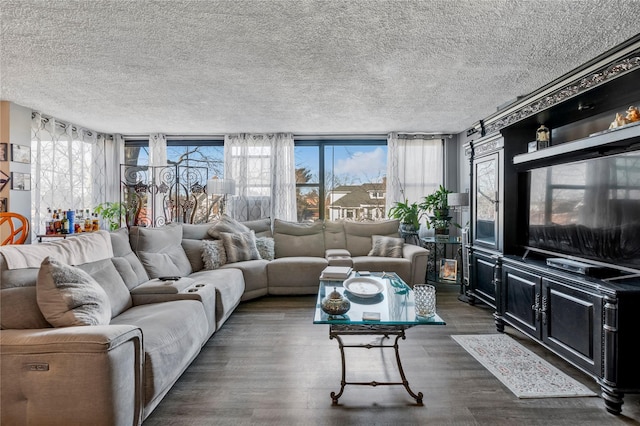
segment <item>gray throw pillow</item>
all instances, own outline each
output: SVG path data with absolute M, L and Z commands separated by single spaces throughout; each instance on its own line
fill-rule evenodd
M 251 230 L 246 226 L 232 218 L 224 214 L 221 219 L 217 221 L 214 225 L 209 228 L 207 232 L 212 238 L 217 239 L 221 239 L 221 233 L 236 233 L 247 232 Z
M 256 246 L 261 258 L 267 260 L 274 260 L 275 254 L 275 243 L 273 238 L 267 237 L 256 237 Z
M 372 235 L 372 248 L 368 255 L 371 256 L 392 257 L 399 258 L 403 257 L 403 251 L 404 239 L 378 235 Z
M 111 319 L 111 308 L 109 298 L 104 289 L 86 272 L 77 268 L 60 262 L 51 257 L 47 257 L 42 263 L 37 277 L 36 288 L 37 303 L 43 315 L 48 322 L 55 327 L 79 326 L 88 325 L 108 325 Z
M 253 260 L 260 259 L 260 255 L 257 249 L 254 231 L 248 231 L 250 232 L 236 233 L 221 233 L 220 235 L 223 243 L 227 258 L 227 263 L 233 263 L 241 261 Z
M 204 265 L 204 269 L 209 270 L 217 269 L 227 263 L 226 252 L 222 240 L 202 240 L 202 257 Z

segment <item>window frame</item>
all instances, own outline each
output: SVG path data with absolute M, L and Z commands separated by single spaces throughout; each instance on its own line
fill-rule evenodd
M 296 182 L 296 189 L 301 188 L 309 188 L 318 187 L 319 201 L 318 199 L 319 220 L 325 220 L 325 201 L 326 197 L 325 178 L 326 169 L 325 164 L 325 147 L 330 146 L 388 146 L 388 142 L 385 136 L 378 138 L 372 137 L 364 139 L 333 138 L 329 139 L 318 139 L 312 138 L 299 140 L 294 137 L 294 147 L 301 147 L 318 146 L 318 165 L 319 183 L 300 183 Z

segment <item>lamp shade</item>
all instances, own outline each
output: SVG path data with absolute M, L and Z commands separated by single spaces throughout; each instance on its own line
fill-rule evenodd
M 447 202 L 450 207 L 464 206 L 468 206 L 469 202 L 469 194 L 466 192 L 462 193 L 449 193 L 448 196 Z
M 211 195 L 215 194 L 222 195 L 235 195 L 235 181 L 232 179 L 221 179 L 216 178 L 208 180 L 207 185 L 207 193 Z

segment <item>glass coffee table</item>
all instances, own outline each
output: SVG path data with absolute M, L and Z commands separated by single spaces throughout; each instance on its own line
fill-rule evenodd
M 382 285 L 375 295 L 365 293 L 353 294 L 359 292 L 354 288 L 350 291 L 344 287 L 343 281 L 321 280 L 315 309 L 314 324 L 329 324 L 329 338 L 337 340 L 340 349 L 342 366 L 341 385 L 339 392 L 331 392 L 332 403 L 337 405 L 346 385 L 363 385 L 367 386 L 400 385 L 404 386 L 407 392 L 416 400 L 417 404 L 422 405 L 423 392 L 414 393 L 410 387 L 403 369 L 398 348 L 398 340 L 406 339 L 405 330 L 415 326 L 424 325 L 445 325 L 444 321 L 436 314 L 429 318 L 416 317 L 413 290 L 401 279 L 394 273 L 387 273 L 381 272 L 368 275 L 377 278 Z M 346 380 L 346 362 L 344 348 L 393 348 L 401 380 L 397 382 L 352 382 Z M 351 303 L 350 310 L 343 315 L 332 316 L 322 311 L 321 302 L 335 289 Z M 345 344 L 341 336 L 357 336 L 360 335 L 370 335 L 381 336 L 379 344 Z M 392 344 L 382 344 L 391 336 L 396 336 Z M 359 275 L 355 272 L 351 277 Z

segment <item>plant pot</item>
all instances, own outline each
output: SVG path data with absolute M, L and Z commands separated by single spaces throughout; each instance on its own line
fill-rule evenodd
M 417 234 L 420 228 L 416 229 L 412 224 L 401 223 L 400 226 L 400 231 L 401 235 L 413 234 Z
M 436 241 L 448 241 L 449 239 L 449 228 L 436 228 L 435 231 L 435 237 Z

